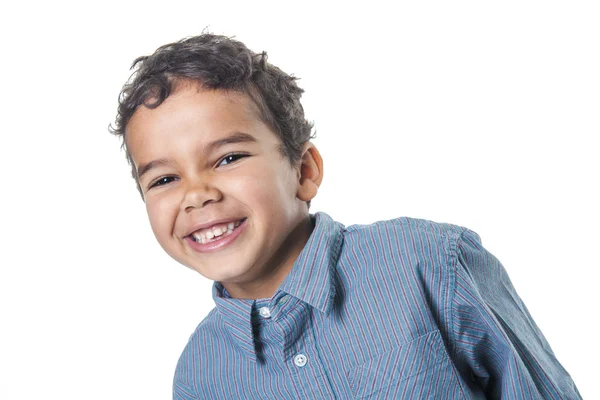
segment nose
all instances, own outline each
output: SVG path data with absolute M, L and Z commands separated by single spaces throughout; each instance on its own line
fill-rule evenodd
M 185 212 L 189 212 L 195 209 L 203 207 L 210 203 L 219 201 L 223 196 L 221 192 L 213 185 L 207 182 L 199 183 L 192 184 L 187 187 L 183 198 L 181 207 Z

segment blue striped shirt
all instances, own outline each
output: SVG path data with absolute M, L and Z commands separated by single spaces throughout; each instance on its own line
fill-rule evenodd
M 174 380 L 173 399 L 486 399 L 581 399 L 571 378 L 556 358 L 549 345 L 516 292 L 500 262 L 483 248 L 477 234 L 465 228 L 422 220 L 402 218 L 365 225 L 344 226 L 320 211 L 314 215 L 315 228 L 289 274 L 272 298 L 254 300 L 232 299 L 218 282 L 214 284 L 213 295 L 216 306 L 193 333 L 178 362 Z

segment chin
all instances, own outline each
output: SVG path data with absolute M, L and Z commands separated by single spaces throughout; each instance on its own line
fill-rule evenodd
M 185 265 L 194 270 L 204 277 L 212 281 L 217 281 L 223 283 L 232 282 L 236 282 L 240 280 L 240 278 L 246 274 L 249 268 L 242 266 L 237 265 L 233 267 L 228 267 L 227 264 L 231 265 L 231 263 L 222 262 L 226 265 L 219 268 L 212 267 L 208 268 L 201 266 L 197 266 L 186 264 Z

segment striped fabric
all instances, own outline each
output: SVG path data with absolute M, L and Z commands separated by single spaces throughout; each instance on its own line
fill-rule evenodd
M 570 376 L 562 367 L 514 289 L 504 269 L 495 257 L 485 250 L 474 232 L 452 225 L 405 218 L 346 227 L 321 212 L 314 215 L 315 229 L 289 275 L 272 298 L 255 300 L 232 299 L 218 282 L 214 284 L 213 294 L 216 306 L 193 333 L 178 362 L 174 380 L 174 399 L 485 399 L 581 399 Z

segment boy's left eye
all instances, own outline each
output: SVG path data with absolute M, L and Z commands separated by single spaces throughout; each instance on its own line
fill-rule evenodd
M 232 163 L 240 159 L 249 156 L 246 154 L 234 153 L 228 155 L 221 159 L 221 160 L 218 165 L 218 166 L 225 165 Z

